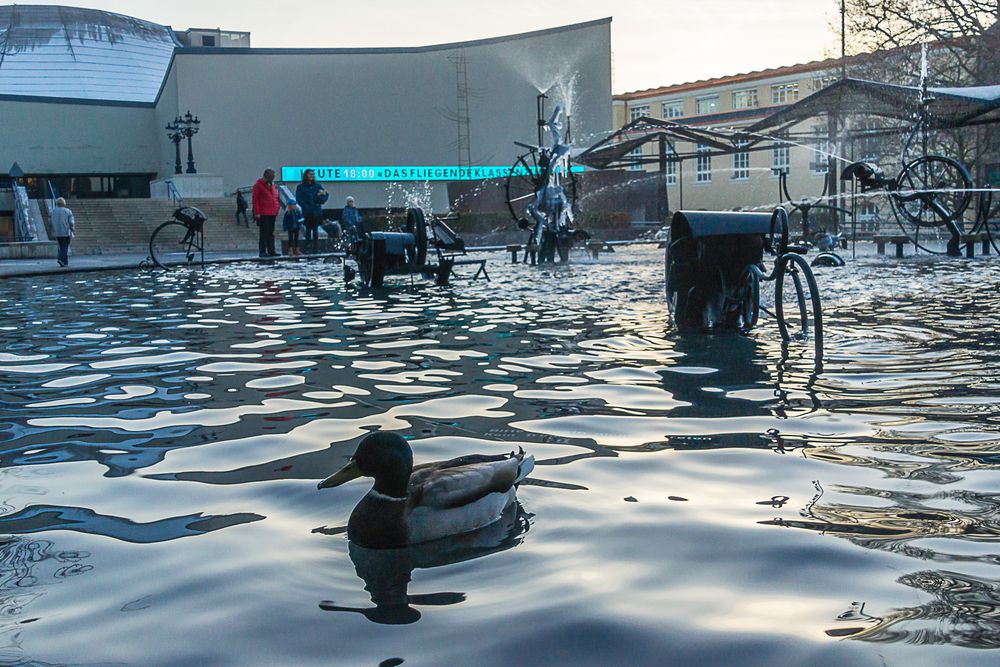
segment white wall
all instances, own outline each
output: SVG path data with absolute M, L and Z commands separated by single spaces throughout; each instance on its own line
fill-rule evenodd
M 158 172 L 159 137 L 156 131 L 154 109 L 146 107 L 112 106 L 0 100 L 0 170 L 6 172 L 15 160 L 27 174 L 93 173 L 154 173 Z
M 576 91 L 573 101 L 573 133 L 583 143 L 592 143 L 592 136 L 611 129 L 610 21 L 601 21 L 518 37 L 419 49 L 298 51 L 260 49 L 180 50 L 156 111 L 160 124 L 189 109 L 202 120 L 202 131 L 195 139 L 195 155 L 199 170 L 223 176 L 227 190 L 252 184 L 266 166 L 278 169 L 286 165 L 453 165 L 457 163 L 457 125 L 442 112 L 456 107 L 456 67 L 449 58 L 463 52 L 467 61 L 472 159 L 475 164 L 510 165 L 520 151 L 512 141 L 535 142 L 535 88 L 530 79 L 548 83 L 556 80 L 559 68 L 577 74 Z M 362 207 L 386 205 L 385 183 L 347 183 L 327 186 L 336 205 L 348 194 L 354 195 Z M 163 133 L 161 140 L 161 175 L 172 173 L 173 152 Z M 435 209 L 444 207 L 444 183 L 435 186 Z M 550 106 L 560 100 L 558 91 L 553 91 Z

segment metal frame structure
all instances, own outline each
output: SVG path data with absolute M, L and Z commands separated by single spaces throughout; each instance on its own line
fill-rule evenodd
M 466 254 L 465 242 L 447 225 L 444 219 L 432 215 L 429 222 L 421 208 L 409 208 L 406 213 L 404 232 L 367 232 L 360 229 L 360 237 L 352 241 L 346 250 L 344 268 L 344 283 L 351 283 L 359 273 L 363 285 L 372 288 L 384 287 L 384 278 L 389 275 L 415 275 L 434 280 L 437 286 L 448 285 L 455 266 L 470 265 L 479 267 L 473 277 L 489 279 L 484 259 L 458 259 Z M 436 263 L 427 262 L 429 251 L 433 251 L 437 259 Z M 345 262 L 348 258 L 353 259 L 357 266 L 357 271 Z

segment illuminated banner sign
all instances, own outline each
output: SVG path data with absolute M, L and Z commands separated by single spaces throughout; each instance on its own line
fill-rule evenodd
M 480 166 L 467 167 L 449 166 L 284 166 L 281 171 L 281 180 L 285 182 L 300 181 L 305 170 L 310 169 L 315 170 L 317 181 L 328 182 L 357 182 L 362 181 L 383 182 L 406 181 L 451 181 L 497 179 L 507 178 L 512 167 Z M 577 172 L 585 171 L 583 166 L 573 166 L 570 171 Z M 524 168 L 517 168 L 516 173 L 528 173 Z

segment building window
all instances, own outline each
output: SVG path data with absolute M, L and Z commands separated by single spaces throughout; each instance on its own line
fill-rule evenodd
M 759 107 L 757 89 L 753 88 L 734 91 L 732 94 L 732 105 L 734 109 L 749 109 Z
M 629 108 L 629 118 L 630 122 L 638 119 L 641 117 L 650 115 L 650 105 L 641 105 L 639 106 L 634 106 Z
M 696 98 L 696 110 L 699 115 L 718 113 L 719 109 L 719 95 L 712 95 L 710 96 L 700 97 Z
M 732 153 L 732 180 L 743 181 L 749 179 L 749 174 L 750 154 L 746 151 Z M 740 141 L 737 146 L 742 147 L 746 144 Z
M 797 82 L 795 83 L 790 83 L 774 85 L 771 86 L 771 98 L 772 104 L 785 104 L 794 102 L 799 99 L 799 86 Z
M 683 116 L 683 100 L 674 100 L 662 103 L 662 117 L 666 119 L 681 117 Z
M 202 35 L 202 46 L 207 47 L 216 47 L 216 39 L 214 35 Z
M 858 209 L 858 218 L 863 221 L 871 221 L 877 219 L 879 215 L 879 211 L 877 203 L 871 199 L 867 199 L 862 201 Z
M 810 164 L 810 169 L 813 174 L 824 174 L 828 173 L 829 167 L 829 143 L 826 136 L 826 128 L 823 124 L 812 125 L 811 131 L 813 136 L 812 142 L 815 147 L 812 153 Z
M 638 171 L 645 169 L 643 165 L 639 160 L 643 155 L 642 147 L 641 146 L 634 149 L 627 154 L 631 159 L 627 170 Z
M 838 77 L 830 75 L 826 75 L 822 76 L 817 76 L 812 78 L 811 85 L 812 91 L 816 92 L 827 87 L 838 80 Z
M 677 162 L 675 161 L 676 151 L 672 148 L 668 147 L 667 152 L 667 161 L 665 165 L 666 171 L 665 170 L 666 184 L 669 186 L 677 184 Z
M 712 170 L 710 150 L 709 146 L 702 144 L 697 144 L 696 172 L 696 182 L 703 183 L 712 181 Z
M 771 171 L 773 177 L 777 177 L 782 173 L 788 174 L 790 170 L 790 148 L 788 144 L 780 143 L 776 143 L 772 149 L 772 164 Z
M 884 138 L 876 135 L 881 129 L 881 125 L 878 120 L 873 119 L 869 120 L 861 120 L 853 132 L 857 138 L 855 144 L 855 151 L 859 160 L 874 162 L 878 162 L 883 150 L 882 142 Z

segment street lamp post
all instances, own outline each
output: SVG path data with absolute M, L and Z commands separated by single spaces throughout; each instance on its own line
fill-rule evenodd
M 184 135 L 182 129 L 179 117 L 167 125 L 165 129 L 168 133 L 168 137 L 175 147 L 175 174 L 182 174 L 182 168 L 180 150 L 180 143 Z
M 197 173 L 193 156 L 192 147 L 192 137 L 198 133 L 201 121 L 188 110 L 186 114 L 183 118 L 179 119 L 183 125 L 183 133 L 187 140 L 187 146 L 188 152 L 186 173 L 191 174 Z
M 197 173 L 193 156 L 192 145 L 192 137 L 199 132 L 200 120 L 189 111 L 183 116 L 178 116 L 170 123 L 165 128 L 168 133 L 168 137 L 175 146 L 175 174 L 182 174 L 182 167 L 180 149 L 180 143 L 185 137 L 187 140 L 187 166 L 186 173 L 191 174 Z

